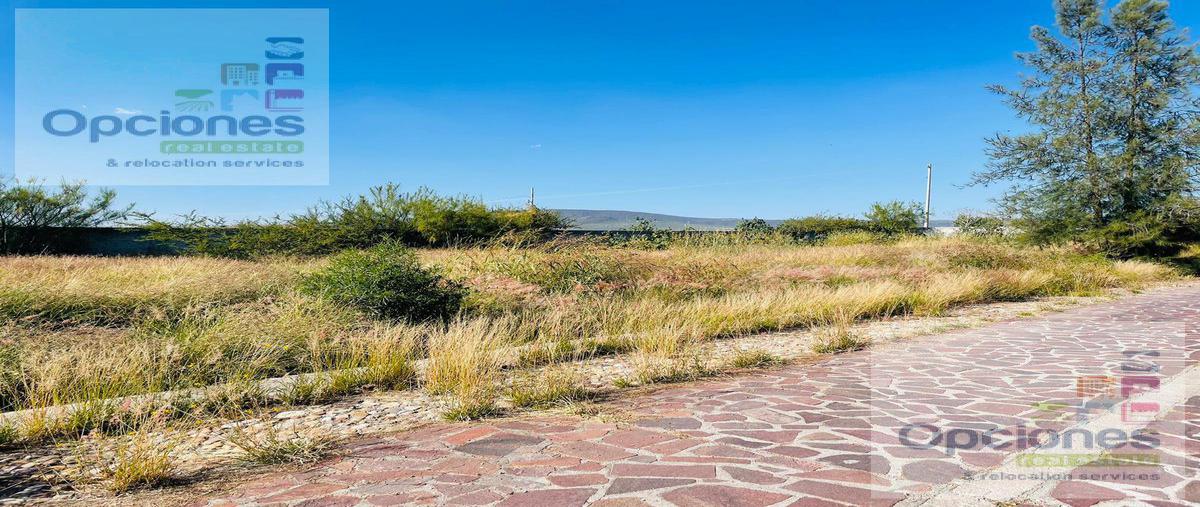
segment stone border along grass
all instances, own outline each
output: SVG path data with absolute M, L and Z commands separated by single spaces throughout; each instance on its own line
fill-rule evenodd
M 155 393 L 137 394 L 88 402 L 105 402 L 120 406 L 127 406 L 184 400 L 202 401 L 210 395 L 235 386 L 231 382 L 202 387 L 170 390 Z M 754 340 L 761 337 L 776 338 L 781 335 L 809 334 L 814 327 L 801 327 L 771 332 L 715 337 L 702 345 L 723 352 L 764 348 L 769 352 L 780 349 L 778 339 Z M 522 353 L 534 349 L 533 343 L 506 348 L 499 360 L 499 367 L 506 370 L 540 370 L 554 365 L 575 364 L 583 366 L 593 362 L 615 363 L 618 357 L 625 356 L 625 352 L 609 353 L 598 353 L 569 362 L 551 363 L 538 363 L 527 366 L 522 365 Z M 364 371 L 365 367 L 346 370 L 329 370 L 267 378 L 255 382 L 266 400 L 280 402 L 287 390 L 299 383 L 312 381 L 346 372 Z M 1102 296 L 1086 297 L 1056 297 L 1032 299 L 1021 302 L 996 302 L 959 306 L 950 312 L 960 312 L 1006 305 L 1043 304 L 1057 300 L 1072 300 L 1073 304 L 1084 301 L 1123 296 L 1128 290 L 1117 288 Z M 87 402 L 74 402 L 68 404 L 0 413 L 0 425 L 13 423 L 32 414 L 50 418 L 66 416 Z M 887 327 L 887 323 L 930 321 L 954 316 L 892 316 L 857 322 L 851 328 L 857 332 L 865 332 L 880 334 L 880 327 Z M 412 364 L 418 378 L 424 376 L 428 359 L 413 359 Z M 788 358 L 786 350 L 797 344 L 785 344 L 781 352 L 785 359 L 794 359 L 815 354 L 794 354 Z M 1188 283 L 1175 281 L 1146 288 L 1141 292 Z M 945 325 L 936 327 L 911 336 L 935 333 L 948 329 Z M 578 339 L 565 341 L 572 345 L 582 346 L 595 339 Z M 603 387 L 609 383 L 592 377 L 592 387 Z M 742 347 L 748 341 L 755 347 Z M 804 343 L 805 351 L 812 341 Z
M 210 473 L 235 465 L 239 450 L 228 441 L 234 433 L 287 432 L 336 440 L 386 432 L 402 431 L 440 420 L 440 414 L 447 406 L 444 399 L 419 389 L 398 391 L 385 391 L 349 396 L 322 404 L 297 406 L 236 421 L 214 421 L 214 424 L 188 428 L 177 427 L 151 432 L 156 441 L 171 445 L 178 474 Z M 1117 289 L 1100 296 L 1043 298 L 1019 302 L 991 303 L 958 307 L 941 316 L 891 318 L 857 323 L 850 329 L 877 339 L 877 343 L 919 337 L 959 328 L 978 327 L 999 321 L 1017 319 L 1058 312 L 1080 304 L 1111 300 L 1130 294 L 1129 290 Z M 786 360 L 820 360 L 808 350 L 818 328 L 802 328 L 794 330 L 731 337 L 710 342 L 707 351 L 727 363 L 739 350 L 764 349 Z M 33 469 L 60 482 L 77 463 L 78 446 L 43 446 L 39 448 L 11 449 L 0 453 L 0 476 L 13 475 L 15 471 L 30 477 Z M 592 387 L 605 387 L 609 393 L 645 391 L 649 386 L 620 389 L 613 387 L 612 381 L 628 374 L 632 369 L 624 355 L 592 358 L 573 363 Z M 282 389 L 288 380 L 330 374 L 323 372 L 261 380 L 276 389 Z M 102 451 L 111 448 L 126 435 L 97 441 L 80 441 L 79 446 L 95 445 Z M 572 410 L 578 415 L 608 417 L 602 409 Z M 1189 280 L 1156 285 L 1148 290 L 1200 283 Z M 218 389 L 218 385 L 186 391 Z M 51 490 L 47 484 L 41 490 L 31 486 L 32 491 Z M 525 370 L 536 371 L 548 367 L 544 365 Z M 413 361 L 423 367 L 425 360 Z M 158 393 L 138 397 L 163 396 Z M 520 415 L 519 410 L 504 415 Z
M 18 411 L 0 412 L 0 424 L 11 424 L 22 418 L 36 415 L 49 418 L 66 417 L 73 410 L 91 402 L 101 402 L 121 406 L 130 406 L 175 401 L 202 401 L 211 395 L 236 386 L 232 383 L 219 383 L 202 387 L 168 390 L 162 392 L 130 395 L 113 398 L 38 408 L 26 408 Z M 365 371 L 366 367 L 344 370 L 326 370 L 278 377 L 264 378 L 255 382 L 266 400 L 277 402 L 282 400 L 284 393 L 298 383 L 309 382 L 347 372 Z M 609 353 L 598 353 L 569 362 L 551 363 L 538 363 L 527 366 L 522 365 L 523 353 L 535 349 L 534 343 L 509 347 L 500 352 L 499 367 L 508 370 L 539 370 L 555 365 L 572 364 L 585 365 L 590 362 L 602 362 L 613 357 L 624 356 L 625 352 Z M 754 341 L 755 336 L 775 336 L 793 334 L 805 334 L 819 327 L 800 327 L 772 332 L 724 336 L 718 336 L 705 342 L 703 346 L 721 349 L 720 345 L 730 345 L 735 341 Z M 901 321 L 935 320 L 941 316 L 914 317 L 910 316 L 891 316 L 853 323 L 853 329 L 870 328 L 872 324 Z M 983 303 L 961 306 L 953 310 L 971 310 L 994 305 L 1034 303 L 1063 298 L 1076 299 L 1071 297 L 1056 297 L 1026 300 L 1022 302 Z M 413 359 L 412 363 L 418 377 L 424 375 L 428 359 Z M 595 339 L 577 339 L 564 342 L 573 346 L 584 346 Z M 1113 290 L 1104 296 L 1080 298 L 1087 299 L 1113 297 L 1125 290 Z M 757 345 L 769 347 L 780 340 L 770 340 Z M 607 382 L 592 382 L 593 387 L 603 387 Z M 1155 287 L 1171 286 L 1175 284 L 1163 284 Z M 800 356 L 784 358 L 796 359 Z
M 122 407 L 178 401 L 202 401 L 212 395 L 237 385 L 225 383 L 200 387 L 135 395 L 0 413 L 0 425 L 11 424 L 31 415 L 54 418 L 68 416 L 72 411 L 88 403 L 108 403 Z M 739 350 L 764 349 L 790 360 L 819 355 L 807 352 L 811 341 L 803 342 L 801 354 L 788 353 L 786 349 L 797 349 L 795 341 L 784 342 L 780 351 L 778 336 L 783 335 L 809 334 L 821 326 L 803 326 L 792 329 L 712 338 L 701 344 L 704 349 L 714 349 L 731 355 Z M 522 367 L 522 353 L 534 349 L 534 344 L 524 344 L 501 350 L 500 369 L 512 371 L 536 371 L 557 365 L 574 364 L 585 368 L 590 363 L 601 363 L 601 368 L 611 367 L 627 354 L 623 351 L 614 353 L 599 352 L 576 360 L 554 363 L 538 363 Z M 343 370 L 329 370 L 262 379 L 255 381 L 265 400 L 273 403 L 273 407 L 303 407 L 311 404 L 292 405 L 280 404 L 287 390 L 298 384 L 343 373 L 363 372 L 366 367 Z M 1061 296 L 1014 302 L 996 302 L 972 304 L 952 308 L 951 312 L 1010 305 L 1033 304 L 1044 304 L 1058 300 L 1089 301 L 1122 296 L 1128 289 L 1111 289 L 1104 295 L 1079 297 Z M 896 322 L 914 322 L 956 318 L 951 315 L 939 316 L 892 316 L 860 321 L 853 324 L 850 328 L 857 332 Z M 604 375 L 588 377 L 592 388 L 611 386 L 611 375 Z M 429 359 L 413 359 L 412 364 L 418 378 L 422 378 Z M 903 337 L 919 336 L 938 332 L 948 328 L 943 325 Z M 565 341 L 574 346 L 582 346 L 596 339 L 585 338 Z M 1144 290 L 1181 285 L 1180 281 L 1157 284 Z M 311 405 L 331 404 L 354 395 L 348 395 Z M 733 342 L 755 342 L 749 349 Z M 512 375 L 506 377 L 504 384 L 509 385 Z M 1013 318 L 1024 317 L 1016 314 Z
M 89 403 L 106 403 L 122 406 L 132 406 L 148 403 L 180 401 L 202 401 L 211 395 L 236 386 L 233 382 L 200 387 L 149 393 L 67 404 L 5 412 L 0 412 L 0 425 L 17 422 L 20 418 L 35 414 L 52 417 L 62 417 Z M 298 384 L 345 373 L 365 372 L 367 367 L 339 370 L 330 370 L 281 376 L 254 381 L 267 401 L 280 402 L 288 389 Z M 523 352 L 534 349 L 533 343 L 509 347 L 500 351 L 499 366 L 503 369 L 520 369 Z M 598 357 L 615 354 L 597 353 L 574 361 L 546 364 L 539 363 L 526 368 L 531 370 L 561 364 L 584 361 Z M 411 363 L 416 373 L 416 377 L 422 378 L 429 359 L 412 359 Z M 578 346 L 588 343 L 590 339 L 577 339 L 566 342 Z M 737 337 L 718 337 L 723 340 Z

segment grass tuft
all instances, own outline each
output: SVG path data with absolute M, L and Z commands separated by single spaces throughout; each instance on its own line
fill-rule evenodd
M 442 414 L 443 419 L 450 421 L 471 421 L 500 416 L 504 413 L 490 393 L 474 393 L 474 397 L 456 397 L 452 399 L 450 407 Z
M 7 421 L 0 422 L 0 448 L 5 448 L 16 444 L 20 438 L 20 434 L 16 426 Z
M 734 368 L 758 368 L 772 366 L 784 363 L 784 359 L 767 351 L 760 349 L 752 349 L 750 350 L 738 350 L 730 362 L 730 365 Z
M 327 456 L 331 448 L 331 442 L 326 439 L 301 435 L 295 429 L 289 435 L 274 427 L 270 427 L 252 435 L 239 428 L 229 439 L 230 443 L 242 451 L 241 460 L 249 464 L 268 465 L 313 463 Z
M 171 447 L 154 441 L 149 435 L 139 434 L 122 440 L 115 445 L 111 452 L 100 458 L 102 462 L 100 470 L 106 488 L 115 493 L 122 493 L 140 489 L 152 488 L 166 485 L 175 478 L 176 468 L 170 454 Z
M 870 340 L 864 337 L 845 326 L 834 326 L 818 333 L 817 339 L 812 348 L 813 352 L 820 354 L 834 354 L 865 349 L 870 345 Z
M 635 371 L 633 377 L 618 379 L 614 385 L 619 388 L 641 385 L 676 383 L 692 381 L 716 375 L 718 371 L 710 367 L 699 349 L 689 349 L 675 354 L 665 355 L 642 352 L 635 353 L 632 359 Z
M 594 393 L 583 385 L 583 380 L 578 373 L 567 367 L 558 367 L 544 370 L 539 373 L 515 380 L 508 390 L 508 398 L 515 408 L 526 408 L 543 409 L 558 406 L 562 406 L 587 400 L 594 397 Z

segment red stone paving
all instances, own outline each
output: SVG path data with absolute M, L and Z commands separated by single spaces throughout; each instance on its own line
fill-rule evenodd
M 613 404 L 633 415 L 628 423 L 613 424 L 555 414 L 473 423 L 442 424 L 349 444 L 342 455 L 300 473 L 283 474 L 234 487 L 219 498 L 200 500 L 196 505 L 439 505 L 758 506 L 893 505 L 910 496 L 938 493 L 940 487 L 994 468 L 1017 450 L 974 445 L 959 449 L 905 446 L 898 433 L 906 424 L 923 423 L 939 428 L 981 431 L 1025 426 L 1062 429 L 1076 422 L 1039 418 L 1036 402 L 1077 403 L 1076 377 L 1109 373 L 1134 351 L 1155 350 L 1155 372 L 1165 383 L 1200 360 L 1200 288 L 1186 286 L 1038 318 L 894 343 L 817 362 L 670 388 Z M 1144 427 L 1158 432 L 1162 445 L 1153 451 L 1162 459 L 1153 480 L 1070 480 L 1048 484 L 1022 504 L 1087 506 L 1102 503 L 1180 505 L 1200 503 L 1200 395 Z

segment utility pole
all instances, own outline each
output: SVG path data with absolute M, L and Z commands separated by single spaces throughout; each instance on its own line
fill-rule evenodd
M 924 213 L 924 229 L 930 229 L 930 214 L 932 178 L 932 164 L 927 165 L 927 182 Z
M 529 205 L 530 209 L 536 207 L 535 202 L 535 194 L 534 187 L 531 187 L 530 192 Z

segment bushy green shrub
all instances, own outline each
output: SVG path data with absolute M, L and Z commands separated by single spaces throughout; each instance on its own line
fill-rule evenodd
M 402 192 L 398 185 L 390 183 L 372 189 L 366 194 L 318 204 L 304 212 L 286 217 L 247 221 L 228 226 L 221 221 L 192 215 L 173 223 L 147 219 L 148 240 L 178 243 L 191 253 L 238 258 L 249 258 L 273 255 L 322 255 L 353 248 L 365 248 L 384 241 L 400 241 L 413 247 L 485 242 L 510 233 L 533 238 L 571 225 L 555 212 L 532 207 L 522 209 L 490 208 L 477 199 L 463 196 L 441 196 L 426 187 L 412 192 Z
M 774 228 L 765 220 L 760 218 L 754 217 L 756 218 L 740 221 L 736 226 L 734 231 L 745 234 L 766 234 L 772 232 Z
M 922 225 L 923 209 L 921 205 L 915 202 L 907 203 L 899 201 L 891 201 L 886 203 L 873 203 L 865 216 L 872 230 L 888 234 L 906 234 L 918 231 Z
M 419 322 L 446 318 L 457 312 L 466 292 L 460 285 L 445 279 L 435 271 L 422 267 L 414 253 L 398 242 L 389 241 L 365 250 L 350 250 L 334 256 L 325 268 L 305 277 L 300 285 L 304 292 L 327 298 L 335 302 L 357 308 L 382 318 Z
M 798 239 L 819 239 L 824 238 L 834 233 L 868 230 L 867 222 L 857 218 L 822 215 L 814 215 L 806 217 L 787 219 L 775 229 L 781 233 L 786 234 Z
M 657 228 L 651 220 L 640 217 L 635 217 L 634 222 L 627 230 L 629 236 L 617 236 L 613 238 L 615 244 L 646 250 L 654 250 L 667 248 L 673 241 L 675 234 L 669 230 Z

